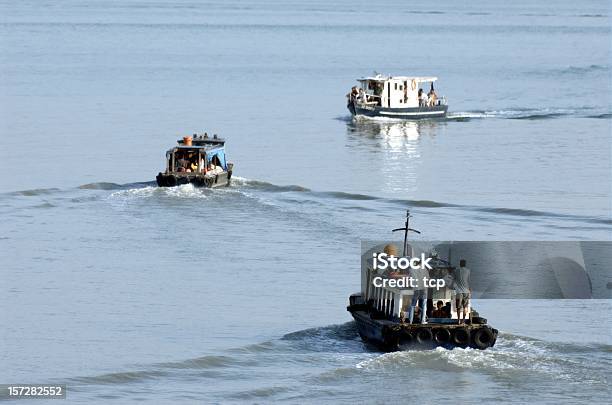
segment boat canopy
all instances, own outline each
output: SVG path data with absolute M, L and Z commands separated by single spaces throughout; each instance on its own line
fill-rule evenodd
M 366 77 L 357 79 L 357 81 L 362 82 L 372 81 L 381 82 L 385 82 L 389 80 L 407 81 L 412 82 L 413 80 L 417 83 L 428 82 L 434 82 L 439 79 L 436 77 L 429 77 L 395 76 L 388 76 L 376 75 L 378 76 Z
M 179 145 L 167 151 L 166 154 L 168 160 L 174 152 L 181 151 L 200 153 L 204 156 L 206 156 L 207 163 L 211 163 L 216 156 L 220 166 L 225 170 L 227 170 L 227 163 L 225 154 L 225 150 L 223 146 L 213 145 L 208 144 L 206 145 L 195 145 L 189 146 Z
M 206 157 L 207 163 L 213 162 L 212 161 L 215 156 L 217 157 L 221 167 L 225 170 L 227 170 L 227 165 L 226 160 L 225 153 L 224 149 L 214 149 L 216 150 L 206 152 Z

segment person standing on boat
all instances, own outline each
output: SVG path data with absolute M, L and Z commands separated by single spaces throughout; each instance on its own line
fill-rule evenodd
M 454 287 L 456 298 L 457 317 L 460 324 L 465 323 L 465 320 L 469 318 L 468 310 L 471 292 L 469 285 L 470 273 L 470 269 L 466 267 L 466 260 L 461 258 L 459 268 L 454 271 Z
M 429 273 L 427 269 L 421 268 L 423 266 L 414 266 L 418 268 L 411 267 L 409 271 L 409 275 L 412 279 L 416 287 L 414 287 L 412 299 L 409 311 L 409 322 L 413 324 L 415 308 L 419 303 L 421 319 L 419 323 L 426 324 L 425 319 L 427 308 L 427 297 L 428 299 L 427 289 L 424 283 L 424 278 L 429 278 Z
M 356 99 L 358 95 L 358 91 L 356 86 L 351 87 L 351 91 L 347 96 L 349 100 L 349 102 L 354 102 Z
M 420 88 L 418 92 L 418 94 L 419 102 L 421 107 L 424 107 L 428 105 L 428 97 L 426 93 L 425 94 L 422 88 Z
M 433 85 L 433 83 L 432 81 L 430 92 L 428 93 L 429 105 L 430 106 L 434 106 L 436 102 L 437 98 Z

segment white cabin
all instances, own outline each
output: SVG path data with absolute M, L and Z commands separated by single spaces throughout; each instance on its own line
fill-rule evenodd
M 366 95 L 366 103 L 388 108 L 418 108 L 420 105 L 418 94 L 420 88 L 427 94 L 435 81 L 437 81 L 437 77 L 386 76 L 380 75 L 370 77 L 365 77 L 357 80 L 361 83 L 361 88 Z M 423 84 L 429 84 L 424 87 Z
M 382 275 L 368 265 L 362 268 L 362 288 L 361 295 L 365 302 L 372 300 L 375 308 L 389 317 L 389 319 L 400 319 L 403 314 L 407 320 L 408 317 L 408 311 L 410 307 L 414 290 L 410 288 L 382 286 L 378 287 L 373 284 L 374 278 Z M 454 289 L 447 287 L 437 290 L 433 288 L 429 291 L 428 298 L 433 301 L 434 309 L 437 301 L 442 301 L 444 306 L 450 302 L 451 310 L 451 317 L 448 319 L 457 319 L 457 312 Z M 471 301 L 467 309 L 467 313 L 471 313 Z

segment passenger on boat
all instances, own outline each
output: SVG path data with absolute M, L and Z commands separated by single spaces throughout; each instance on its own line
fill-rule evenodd
M 185 154 L 177 160 L 177 171 L 180 172 L 186 172 L 187 170 L 190 166 L 190 162 L 187 154 Z
M 456 297 L 457 318 L 458 318 L 460 324 L 464 323 L 469 317 L 468 310 L 471 292 L 469 285 L 470 269 L 466 267 L 466 260 L 461 258 L 459 268 L 454 271 L 454 286 Z
M 359 89 L 358 98 L 362 103 L 367 103 L 367 95 L 364 91 L 363 89 Z
M 434 318 L 446 318 L 446 312 L 444 309 L 444 304 L 442 300 L 438 300 L 436 304 L 436 309 L 433 311 L 432 316 Z
M 414 308 L 414 314 L 417 319 L 421 316 L 421 310 L 418 306 Z M 412 323 L 414 318 L 409 318 L 409 323 L 413 324 Z M 411 310 L 412 312 L 412 307 Z M 425 322 L 420 322 L 423 323 Z
M 429 278 L 429 274 L 426 269 L 416 268 L 411 267 L 409 271 L 409 276 L 412 277 L 415 282 L 416 286 L 414 290 L 410 307 L 409 316 L 410 323 L 412 323 L 414 318 L 414 314 L 415 308 L 420 300 L 420 304 L 421 312 L 420 310 L 421 320 L 422 324 L 426 323 L 425 321 L 425 317 L 427 309 L 427 295 L 428 290 L 423 283 L 423 278 Z
M 429 104 L 427 105 L 432 106 L 434 106 L 435 105 L 437 100 L 437 96 L 433 87 L 433 84 L 432 86 L 429 93 L 428 94 Z
M 452 305 L 450 301 L 446 303 L 443 308 L 445 315 L 444 317 L 447 318 L 451 318 L 452 316 Z
M 207 171 L 209 173 L 215 174 L 219 174 L 223 172 L 223 168 L 222 167 L 211 162 L 208 166 Z
M 353 86 L 351 89 L 350 93 L 347 94 L 347 98 L 349 99 L 349 102 L 351 102 L 355 101 L 358 95 L 358 91 L 356 86 Z
M 423 107 L 428 105 L 428 98 L 427 94 L 423 92 L 423 89 L 419 89 L 418 95 L 420 103 L 420 106 Z

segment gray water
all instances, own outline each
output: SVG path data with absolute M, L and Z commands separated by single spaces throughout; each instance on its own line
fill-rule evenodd
M 362 344 L 346 308 L 348 294 L 359 290 L 360 239 L 389 239 L 409 207 L 424 240 L 612 240 L 610 2 L 472 2 L 461 7 L 450 0 L 407 5 L 403 2 L 302 2 L 2 1 L 0 8 L 0 315 L 0 383 L 67 383 L 70 403 L 127 403 L 143 399 L 155 402 L 406 402 L 408 398 L 423 402 L 608 402 L 612 344 L 610 301 L 480 300 L 476 306 L 502 334 L 493 350 L 414 351 L 384 354 Z M 449 99 L 450 118 L 433 122 L 351 121 L 343 98 L 356 78 L 373 72 L 439 76 L 437 91 Z M 156 188 L 152 180 L 163 167 L 164 152 L 180 135 L 206 131 L 226 136 L 228 157 L 236 163 L 234 183 L 228 189 Z

